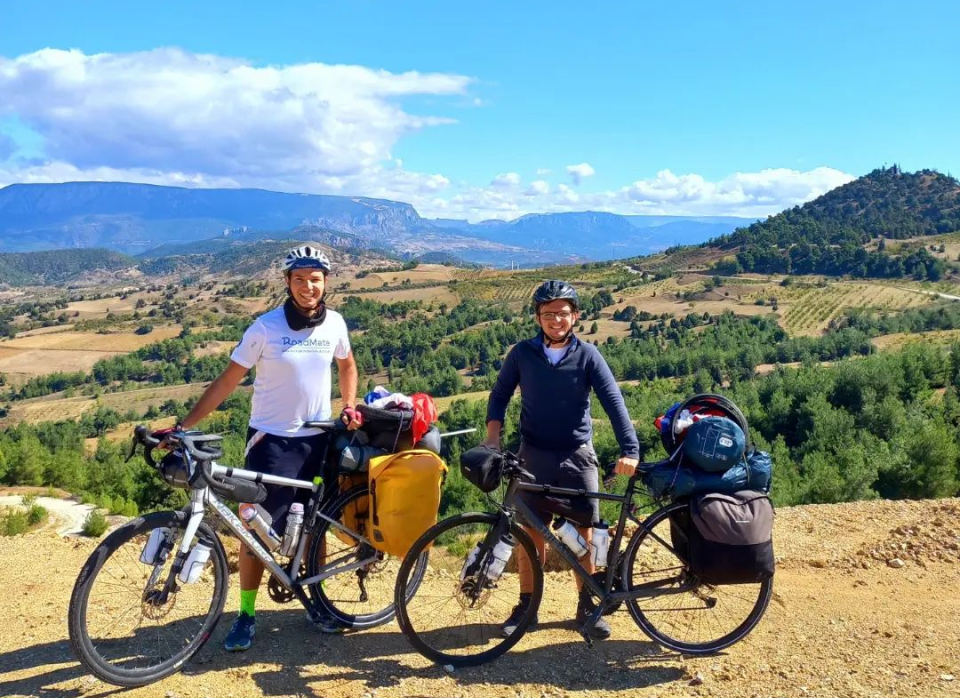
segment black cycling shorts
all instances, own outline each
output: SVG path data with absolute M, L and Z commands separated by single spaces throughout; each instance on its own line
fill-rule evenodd
M 590 441 L 572 450 L 555 451 L 536 448 L 526 443 L 522 443 L 519 452 L 524 468 L 534 475 L 537 484 L 548 484 L 553 486 L 599 492 L 599 461 Z M 518 496 L 547 524 L 554 515 L 564 516 L 579 526 L 585 527 L 599 520 L 599 500 L 582 497 L 549 497 L 536 493 L 521 492 Z
M 312 481 L 315 476 L 322 473 L 328 435 L 324 433 L 301 437 L 282 437 L 269 434 L 248 427 L 245 468 L 252 471 L 294 479 Z M 268 492 L 266 500 L 260 504 L 273 518 L 272 528 L 278 535 L 283 536 L 289 506 L 296 501 L 306 504 L 310 497 L 312 490 L 265 484 Z

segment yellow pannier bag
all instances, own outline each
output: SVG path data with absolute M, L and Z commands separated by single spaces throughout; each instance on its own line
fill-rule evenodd
M 344 507 L 340 521 L 345 527 L 363 537 L 368 537 L 369 509 L 369 497 L 358 497 Z M 361 471 L 360 473 L 340 474 L 339 479 L 340 492 L 345 493 L 360 485 L 365 485 L 367 481 L 367 473 Z M 334 535 L 346 545 L 353 546 L 357 544 L 357 540 L 338 529 L 331 527 Z
M 440 500 L 441 485 L 448 467 L 435 452 L 423 449 L 415 449 L 373 458 L 369 462 L 368 474 L 370 493 L 370 541 L 377 550 L 402 558 L 418 538 L 437 522 Z

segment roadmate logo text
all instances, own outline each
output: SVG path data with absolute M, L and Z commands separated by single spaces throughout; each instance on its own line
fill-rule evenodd
M 331 348 L 332 344 L 331 340 L 311 338 L 301 340 L 285 336 L 281 338 L 283 347 L 314 347 L 322 349 L 327 349 Z

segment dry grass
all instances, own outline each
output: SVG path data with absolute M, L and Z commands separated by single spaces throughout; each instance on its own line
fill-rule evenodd
M 960 330 L 942 330 L 916 333 L 899 333 L 880 336 L 870 340 L 879 350 L 896 350 L 910 344 L 922 343 L 949 344 L 960 341 Z
M 23 349 L 0 347 L 0 373 L 29 377 L 45 375 L 57 372 L 89 371 L 97 361 L 117 355 L 123 352 L 117 352 L 82 350 L 57 350 Z
M 418 300 L 427 303 L 447 303 L 451 308 L 459 303 L 459 298 L 445 286 L 405 289 L 392 289 L 384 291 L 365 294 L 363 297 L 383 303 Z
M 37 328 L 17 333 L 17 337 L 20 338 L 30 337 L 68 332 L 72 330 L 74 326 L 71 324 L 64 324 L 62 325 L 57 325 Z
M 179 336 L 181 330 L 178 326 L 156 327 L 150 334 L 138 335 L 131 331 L 111 334 L 102 334 L 91 332 L 68 332 L 36 337 L 20 337 L 4 342 L 2 346 L 20 349 L 32 349 L 44 351 L 57 350 L 108 352 L 130 352 L 152 343 Z
M 77 396 L 65 399 L 61 394 L 17 402 L 12 405 L 9 413 L 5 419 L 0 421 L 0 428 L 21 422 L 34 423 L 78 419 L 85 413 L 100 406 L 110 408 L 122 413 L 131 409 L 139 413 L 145 412 L 149 407 L 158 407 L 168 400 L 183 401 L 201 393 L 209 383 L 197 383 L 164 387 L 144 388 L 131 391 L 103 394 L 97 399 L 87 396 Z
M 213 356 L 231 352 L 237 344 L 236 342 L 228 341 L 212 340 L 205 342 L 203 346 L 196 346 L 193 351 L 194 357 L 198 358 L 206 356 Z

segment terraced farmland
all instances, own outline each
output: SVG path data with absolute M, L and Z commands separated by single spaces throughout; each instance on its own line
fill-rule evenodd
M 834 319 L 854 308 L 868 308 L 884 311 L 901 311 L 931 303 L 935 297 L 880 283 L 841 282 L 822 287 L 816 286 L 790 287 L 754 294 L 755 298 L 767 298 L 774 295 L 783 310 L 781 323 L 787 331 L 794 335 L 814 335 L 822 333 Z

